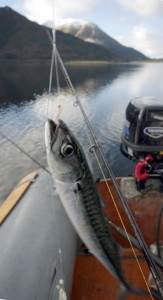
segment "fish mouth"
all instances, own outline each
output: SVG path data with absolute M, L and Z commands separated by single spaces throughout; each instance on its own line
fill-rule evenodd
M 53 120 L 49 119 L 48 122 L 49 128 L 49 132 L 50 136 L 51 146 L 55 143 L 57 136 L 59 125 L 54 122 Z

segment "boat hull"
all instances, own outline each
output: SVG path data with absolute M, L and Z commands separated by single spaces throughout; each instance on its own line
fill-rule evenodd
M 77 239 L 76 234 L 64 210 L 54 187 L 53 182 L 49 174 L 44 171 L 38 171 L 38 176 L 33 175 L 34 183 L 29 184 L 29 180 L 30 176 L 25 178 L 15 189 L 14 194 L 14 199 L 19 193 L 19 188 L 21 191 L 20 201 L 13 201 L 13 193 L 9 197 L 9 205 L 2 210 L 2 205 L 0 211 L 4 213 L 4 218 L 0 218 L 2 224 L 0 232 L 0 279 L 0 299 L 25 300 L 43 300 L 47 299 L 52 300 L 118 300 L 120 293 L 120 284 L 93 255 L 89 254 L 83 243 L 78 243 L 77 249 Z M 162 202 L 162 195 L 156 188 L 145 194 L 137 192 L 133 177 L 117 179 L 120 187 L 125 197 L 146 242 L 149 246 L 156 242 L 156 226 L 160 209 Z M 113 228 L 111 229 L 116 240 L 123 248 L 121 252 L 121 262 L 125 277 L 127 281 L 147 291 L 147 283 L 150 287 L 150 271 L 142 253 L 135 249 L 131 249 L 129 243 Z M 135 236 L 128 219 L 111 180 L 107 180 L 107 186 L 105 181 L 100 181 L 96 183 L 97 188 L 103 199 L 104 203 L 104 212 L 108 219 L 118 226 L 122 228 L 122 225 L 117 213 L 116 205 L 125 225 L 127 232 Z M 128 294 L 125 300 L 149 299 L 149 297 L 145 297 Z M 163 225 L 161 222 L 160 239 L 163 239 Z M 10 213 L 6 210 L 10 207 Z M 140 267 L 144 275 L 141 275 Z
M 0 232 L 0 299 L 22 300 L 69 299 L 71 291 L 73 270 L 76 253 L 76 234 L 72 226 L 67 217 L 55 190 L 50 175 L 40 170 L 35 181 L 26 192 L 10 214 L 2 224 Z

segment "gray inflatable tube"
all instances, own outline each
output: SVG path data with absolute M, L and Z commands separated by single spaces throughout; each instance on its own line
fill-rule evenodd
M 56 192 L 50 175 L 44 171 L 39 171 L 39 175 L 9 216 L 1 226 L 0 231 L 0 299 L 11 300 L 68 300 L 70 297 L 76 251 L 76 234 L 66 215 Z

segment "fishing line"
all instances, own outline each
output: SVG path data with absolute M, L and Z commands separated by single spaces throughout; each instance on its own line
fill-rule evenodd
M 52 45 L 53 47 L 52 51 L 51 66 L 50 70 L 49 85 L 49 94 L 51 93 L 52 87 L 52 82 L 53 74 L 54 64 L 55 48 L 55 43 L 56 39 L 55 34 L 55 27 L 54 12 L 54 3 L 52 8 L 53 14 L 53 24 L 52 33 L 53 41 Z M 50 38 L 50 36 L 49 29 L 48 31 L 47 29 L 47 33 Z
M 50 41 L 52 45 L 52 56 L 50 72 L 49 85 L 49 93 L 51 93 L 52 87 L 52 79 L 53 75 L 54 61 L 55 61 L 56 78 L 57 84 L 57 91 L 59 94 L 60 88 L 59 78 L 58 61 L 60 64 L 62 72 L 63 70 L 63 75 L 67 84 L 67 85 L 70 89 L 70 90 L 74 89 L 72 84 L 71 83 L 70 79 L 69 81 L 69 76 L 61 58 L 59 53 L 57 49 L 56 42 L 56 35 L 55 26 L 54 24 L 54 28 L 52 31 L 52 38 L 48 30 L 47 31 L 48 36 Z M 75 95 L 75 90 L 73 92 Z
M 78 97 L 72 84 L 66 69 L 56 48 L 57 54 L 57 56 L 62 67 L 63 72 L 64 71 L 72 91 L 76 99 L 76 103 L 78 104 L 86 123 L 89 130 L 93 139 L 95 148 L 98 149 L 100 155 L 109 173 L 115 188 L 127 215 L 129 219 L 131 225 L 134 230 L 136 237 L 143 252 L 149 267 L 152 274 L 156 283 L 156 285 L 159 291 L 161 288 L 161 293 L 163 296 L 163 284 L 161 283 L 161 279 L 156 267 L 155 264 L 150 256 L 150 254 L 143 237 L 136 223 L 127 203 L 125 200 L 116 180 L 112 170 L 109 164 L 106 159 L 106 158 L 96 137 L 93 130 L 88 118 Z
M 59 62 L 60 64 L 61 69 L 63 73 L 63 75 L 67 84 L 67 85 L 71 91 L 73 88 L 73 95 L 75 95 L 75 89 L 73 87 L 69 78 L 69 76 L 65 67 L 58 51 L 56 45 L 55 41 L 53 40 L 53 36 L 51 37 L 49 33 L 49 31 L 47 31 L 48 36 L 53 47 L 53 50 L 51 51 L 55 51 L 56 62 L 60 61 Z M 57 69 L 56 70 L 56 74 L 58 70 L 58 64 L 56 64 Z M 60 78 L 58 73 L 56 76 L 56 78 Z M 53 65 L 54 63 L 54 58 L 53 60 Z M 58 60 L 59 61 L 57 61 L 57 59 L 58 57 Z M 53 70 L 52 66 L 51 69 Z M 52 76 L 51 74 L 50 79 Z M 59 91 L 58 87 L 57 90 Z M 59 81 L 59 79 L 58 79 L 58 83 Z M 76 94 L 75 98 L 77 96 Z
M 50 72 L 49 81 L 49 94 L 51 94 L 52 89 L 52 85 L 53 73 L 54 63 L 55 49 L 55 44 L 53 43 L 52 55 L 51 62 Z M 53 36 L 54 34 L 54 32 L 52 31 Z M 49 36 L 49 32 L 48 30 L 48 34 Z
M 53 46 L 52 52 L 51 65 L 50 69 L 49 84 L 49 95 L 51 94 L 52 88 L 53 71 L 54 65 L 55 48 L 55 44 L 53 42 L 52 46 Z M 49 110 L 49 99 L 48 97 L 47 108 L 47 116 L 48 118 Z M 47 31 L 48 37 L 49 35 L 49 31 Z M 54 31 L 52 31 L 52 32 L 54 36 Z M 53 38 L 54 40 L 54 37 Z
M 52 51 L 52 55 L 50 71 L 49 84 L 49 94 L 51 94 L 52 90 L 52 84 L 53 74 L 54 64 L 55 62 L 56 78 L 57 90 L 58 94 L 60 90 L 59 73 L 58 66 L 58 62 L 56 52 L 56 43 L 55 38 L 56 40 L 56 35 L 55 30 L 52 30 L 52 34 L 53 38 L 52 39 L 49 33 L 49 31 L 47 31 L 48 36 L 52 43 L 53 48 Z
M 154 279 L 157 287 L 160 292 L 162 297 L 163 297 L 163 285 L 160 276 L 156 267 L 155 263 L 151 257 L 149 250 L 140 231 L 127 203 L 123 196 L 123 195 L 117 182 L 110 166 L 107 162 L 105 157 L 100 147 L 98 150 L 99 150 L 104 163 L 109 172 L 110 175 L 115 188 L 127 215 L 131 225 L 132 225 L 133 230 L 134 228 L 135 235 L 141 248 L 143 252 L 151 272 Z
M 153 298 L 150 289 L 150 288 L 146 279 L 143 271 L 140 264 L 136 254 L 135 249 L 134 249 L 129 236 L 124 223 L 118 208 L 113 195 L 111 191 L 110 187 L 108 183 L 103 170 L 100 162 L 97 155 L 94 147 L 92 145 L 91 149 L 91 153 L 94 153 L 94 155 L 96 159 L 98 165 L 101 172 L 101 173 L 106 185 L 112 200 L 114 204 L 114 206 L 116 210 L 121 223 L 123 227 L 128 241 L 132 250 L 137 263 L 143 279 L 144 281 L 151 298 L 152 300 Z M 91 144 L 91 141 L 87 131 L 86 126 L 85 128 L 87 135 L 88 138 Z
M 112 221 L 108 220 L 108 223 L 122 236 L 125 240 L 129 240 L 128 239 L 125 232 L 122 228 L 118 226 L 114 223 Z M 151 255 L 153 259 L 160 268 L 163 268 L 163 261 L 155 254 L 150 250 L 149 250 Z M 142 251 L 142 250 L 139 245 L 136 238 L 132 236 L 132 235 L 128 233 L 130 239 L 132 243 L 132 245 L 140 251 Z
M 51 176 L 50 177 L 50 186 L 51 194 L 52 206 L 54 214 L 54 219 L 56 232 L 57 240 L 58 255 L 60 264 L 60 268 L 61 269 L 57 269 L 58 272 L 60 270 L 60 277 L 59 281 L 63 280 L 62 284 L 64 288 L 65 291 L 65 276 L 63 270 L 63 259 L 61 247 L 60 238 L 59 239 L 60 235 L 58 229 L 57 219 L 56 212 L 54 206 L 54 201 L 56 201 L 54 197 L 54 192 L 55 186 L 54 188 L 54 183 Z M 60 282 L 59 282 L 60 284 L 62 283 Z
M 58 62 L 56 52 L 56 39 L 55 22 L 55 15 L 54 2 L 53 5 L 53 22 L 52 35 L 52 39 L 48 30 L 47 31 L 48 36 L 52 44 L 52 50 L 51 65 L 50 69 L 49 84 L 49 94 L 53 93 L 52 92 L 52 81 L 53 77 L 54 61 L 55 63 L 56 77 L 57 91 L 59 94 L 60 88 L 59 75 L 58 66 Z M 47 108 L 47 116 L 48 118 L 49 106 L 49 101 L 48 99 Z
M 156 238 L 157 252 L 160 259 L 163 259 L 163 256 L 161 252 L 163 251 L 161 251 L 160 240 L 160 233 L 161 225 L 161 221 L 163 214 L 163 203 L 162 201 L 160 210 L 159 212 L 157 224 L 156 229 Z
M 124 208 L 129 220 L 132 227 L 133 228 L 139 244 L 142 249 L 145 258 L 147 262 L 158 289 L 162 297 L 163 295 L 163 285 L 156 267 L 150 255 L 148 248 L 138 227 L 130 210 L 128 205 L 125 200 L 116 180 L 112 170 L 108 162 L 95 135 L 91 125 L 83 107 L 76 93 L 68 74 L 56 47 L 55 48 L 56 54 L 61 66 L 62 70 L 65 75 L 66 79 L 73 94 L 75 96 L 76 102 L 79 106 L 81 112 L 93 139 L 95 149 L 98 149 L 101 158 L 109 173 L 114 186 L 116 190 L 120 200 Z
M 107 162 L 105 157 L 102 151 L 101 147 L 97 146 L 100 153 L 104 163 L 107 169 L 108 170 L 113 183 L 119 197 L 128 217 L 134 231 L 140 247 L 141 248 L 149 267 L 156 284 L 157 288 L 163 298 L 163 292 L 162 288 L 163 286 L 162 281 L 159 274 L 154 261 L 153 260 L 151 256 L 148 248 L 134 218 L 126 201 L 124 198 L 122 193 L 117 182 L 110 166 Z M 146 280 L 142 269 L 140 265 L 134 249 L 131 242 L 129 237 L 125 226 L 112 193 L 106 178 L 99 160 L 96 153 L 96 147 L 92 147 L 95 156 L 103 177 L 105 181 L 106 185 L 111 197 L 123 227 L 133 252 L 136 260 L 138 264 L 145 282 L 147 286 L 149 285 L 148 284 Z M 149 291 L 149 287 L 148 287 L 148 291 Z M 151 296 L 151 291 L 150 294 Z
M 50 72 L 49 83 L 49 94 L 53 93 L 52 92 L 52 81 L 53 75 L 54 61 L 55 63 L 56 76 L 57 84 L 57 89 L 58 95 L 60 90 L 59 82 L 59 78 L 58 65 L 56 53 L 56 41 L 55 22 L 55 15 L 54 2 L 52 3 L 53 13 L 53 24 L 52 35 L 52 39 L 48 30 L 47 32 L 50 40 L 52 40 L 52 46 L 53 46 L 52 51 L 52 56 Z M 54 213 L 54 220 L 56 224 L 55 228 L 56 228 L 57 239 L 57 243 L 58 253 L 60 265 L 60 271 L 61 277 L 59 281 L 59 284 L 63 286 L 65 292 L 65 277 L 63 269 L 63 259 L 61 247 L 60 242 L 60 237 L 59 239 L 60 234 L 58 228 L 56 212 L 54 206 L 54 197 L 53 188 L 54 190 L 53 183 L 51 175 L 50 177 L 51 195 L 53 211 Z M 58 110 L 57 117 L 58 118 L 61 111 L 61 106 L 58 106 Z M 47 117 L 48 119 L 49 109 L 49 101 L 48 99 L 47 110 Z M 61 284 L 61 280 L 63 281 Z
M 163 296 L 163 285 L 161 281 L 161 279 L 154 262 L 153 261 L 150 255 L 148 248 L 140 231 L 137 225 L 128 205 L 119 187 L 109 163 L 108 163 L 99 143 L 95 135 L 91 125 L 83 107 L 78 97 L 72 84 L 66 69 L 56 48 L 57 54 L 57 56 L 62 66 L 63 71 L 64 71 L 72 91 L 76 99 L 77 104 L 78 104 L 82 114 L 88 127 L 93 139 L 95 148 L 98 149 L 101 158 L 109 173 L 120 200 L 124 208 L 129 220 L 131 225 L 134 230 L 135 234 L 140 246 L 141 247 L 147 262 L 151 272 L 156 283 L 156 285 L 162 296 Z
M 117 183 L 114 175 L 111 168 L 106 159 L 103 153 L 100 145 L 95 135 L 88 118 L 78 97 L 72 84 L 66 69 L 56 48 L 57 54 L 57 56 L 62 67 L 62 69 L 69 83 L 69 85 L 76 99 L 76 103 L 78 104 L 85 121 L 93 139 L 95 149 L 98 149 L 101 157 L 109 173 L 115 188 L 117 192 L 123 206 L 131 224 L 134 230 L 136 236 L 144 254 L 145 258 L 147 262 L 153 277 L 156 283 L 156 285 L 161 294 L 163 295 L 162 286 L 161 280 L 155 264 L 150 256 L 148 249 L 135 221 L 129 208 L 125 200 Z
M 138 259 L 134 248 L 129 235 L 126 228 L 120 213 L 117 205 L 115 201 L 114 197 L 112 193 L 109 185 L 106 178 L 100 162 L 96 153 L 96 149 L 93 144 L 89 150 L 91 150 L 90 152 L 94 154 L 96 160 L 100 170 L 103 178 L 107 187 L 109 193 L 113 202 L 114 206 L 116 210 L 121 223 L 123 228 L 126 235 L 126 238 L 128 241 L 132 250 L 137 263 L 143 279 L 147 288 L 148 293 L 149 292 L 151 299 L 153 299 L 152 294 L 150 290 L 150 288 L 144 274 L 143 269 L 142 269 Z M 91 146 L 91 140 L 87 129 L 85 125 L 84 127 Z M 109 224 L 109 221 L 108 222 Z
M 14 142 L 13 140 L 6 135 L 0 131 L 0 133 L 2 136 L 4 138 L 10 143 L 14 146 L 29 158 L 34 162 L 41 168 L 43 169 L 48 173 L 50 173 L 46 167 L 39 162 L 28 153 Z

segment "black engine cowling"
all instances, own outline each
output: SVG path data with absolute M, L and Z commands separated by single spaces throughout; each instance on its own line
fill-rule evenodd
M 162 164 L 163 162 L 163 101 L 154 98 L 148 97 L 138 97 L 131 100 L 126 109 L 126 119 L 124 124 L 123 131 L 121 138 L 121 149 L 122 153 L 130 159 L 135 160 L 139 160 L 145 158 L 149 153 L 154 157 L 155 161 Z

